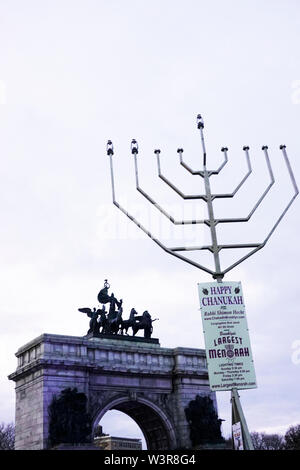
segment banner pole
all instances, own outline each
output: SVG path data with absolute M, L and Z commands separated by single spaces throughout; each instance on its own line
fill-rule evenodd
M 239 422 L 241 423 L 242 434 L 243 438 L 244 448 L 246 450 L 254 450 L 253 444 L 251 438 L 248 428 L 247 424 L 242 408 L 239 398 L 238 390 L 234 387 L 231 391 L 232 414 L 232 424 Z M 234 443 L 233 441 L 233 445 L 234 447 Z

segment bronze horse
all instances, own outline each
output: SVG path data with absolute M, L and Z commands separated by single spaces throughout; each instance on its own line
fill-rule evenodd
M 144 311 L 142 316 L 136 317 L 135 316 L 135 320 L 140 320 L 132 325 L 133 335 L 134 336 L 141 329 L 145 330 L 144 331 L 144 338 L 150 338 L 153 331 L 152 323 L 157 320 L 159 320 L 157 318 L 153 320 L 152 321 L 151 316 L 148 311 Z
M 128 335 L 128 329 L 134 325 L 136 320 L 135 319 L 135 315 L 137 315 L 136 309 L 132 308 L 130 314 L 129 319 L 125 320 L 122 319 L 122 320 L 119 327 L 120 334 L 123 335 L 125 329 L 125 334 Z

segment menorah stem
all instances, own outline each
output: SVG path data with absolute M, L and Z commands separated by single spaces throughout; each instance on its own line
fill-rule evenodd
M 197 115 L 197 126 L 200 131 L 202 148 L 203 154 L 203 175 L 205 187 L 206 201 L 208 210 L 209 224 L 211 235 L 212 246 L 212 250 L 214 258 L 215 268 L 215 272 L 213 276 L 218 282 L 222 282 L 223 275 L 221 271 L 219 252 L 219 248 L 217 240 L 216 227 L 216 221 L 214 217 L 213 204 L 213 198 L 211 193 L 210 182 L 209 178 L 211 174 L 207 171 L 206 164 L 206 152 L 204 136 L 203 130 L 204 128 L 204 123 L 201 115 Z
M 222 282 L 223 275 L 221 271 L 219 252 L 219 248 L 217 240 L 216 227 L 216 221 L 214 217 L 213 205 L 208 172 L 205 165 L 204 168 L 203 174 L 204 178 L 205 190 L 207 200 L 207 204 L 209 221 L 209 225 L 211 234 L 212 248 L 214 258 L 215 268 L 215 275 L 213 276 L 218 282 Z
M 203 154 L 203 175 L 205 187 L 206 201 L 208 210 L 209 224 L 211 235 L 212 246 L 212 250 L 214 258 L 215 268 L 215 273 L 213 277 L 218 280 L 216 282 L 222 282 L 223 275 L 221 271 L 219 252 L 219 248 L 217 240 L 216 227 L 216 221 L 214 217 L 213 205 L 212 200 L 213 202 L 210 185 L 210 181 L 209 179 L 210 175 L 206 167 L 206 151 L 203 131 L 204 125 L 203 121 L 200 115 L 198 115 L 198 127 L 200 131 L 202 148 Z
M 201 126 L 200 129 L 201 141 L 203 153 L 203 165 L 205 169 L 206 166 L 206 151 L 204 138 L 203 129 L 204 126 Z

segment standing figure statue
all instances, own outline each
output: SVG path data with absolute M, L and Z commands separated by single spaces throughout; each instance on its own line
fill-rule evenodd
M 118 334 L 122 320 L 122 315 L 123 311 L 122 304 L 122 298 L 120 301 L 120 305 L 118 311 L 114 313 L 114 317 L 111 317 L 110 321 L 109 319 L 110 325 L 109 323 L 111 335 L 112 334 Z
M 142 317 L 142 322 L 144 326 L 144 337 L 146 338 L 150 338 L 153 331 L 152 322 L 151 316 L 148 311 L 144 311 Z
M 105 334 L 105 331 L 107 327 L 108 321 L 106 315 L 105 305 L 103 305 L 101 310 L 100 311 L 99 329 L 99 332 L 102 334 Z M 100 332 L 100 328 L 102 328 L 101 332 Z
M 122 298 L 119 302 L 112 292 L 111 296 L 107 293 L 110 286 L 106 279 L 104 283 L 104 287 L 100 291 L 97 296 L 99 303 L 105 304 L 108 303 L 110 304 L 108 314 L 105 323 L 104 328 L 102 328 L 102 334 L 117 334 L 119 327 L 118 321 L 117 319 L 118 315 L 122 317 L 122 312 L 119 311 L 122 307 Z
M 108 316 L 108 320 L 110 321 L 115 319 L 117 314 L 116 310 L 116 306 L 119 310 L 121 308 L 122 304 L 122 298 L 119 302 L 115 297 L 113 293 L 112 293 L 110 297 L 110 304 Z

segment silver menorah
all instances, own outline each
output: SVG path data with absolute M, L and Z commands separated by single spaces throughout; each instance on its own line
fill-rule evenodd
M 177 150 L 179 155 L 180 163 L 192 176 L 197 175 L 204 179 L 204 194 L 192 195 L 186 195 L 181 191 L 168 179 L 162 174 L 160 160 L 160 149 L 154 150 L 157 160 L 158 176 L 174 191 L 184 200 L 203 200 L 207 206 L 208 218 L 201 220 L 177 220 L 171 215 L 140 187 L 138 175 L 138 144 L 134 138 L 131 143 L 131 152 L 134 158 L 136 185 L 136 189 L 144 197 L 175 225 L 203 224 L 209 227 L 211 238 L 211 245 L 184 247 L 167 247 L 156 238 L 141 224 L 116 201 L 113 166 L 113 157 L 114 153 L 112 141 L 107 142 L 107 153 L 110 158 L 111 178 L 113 202 L 124 214 L 166 252 L 212 275 L 220 283 L 225 274 L 264 247 L 299 193 L 298 189 L 288 158 L 285 144 L 280 146 L 294 191 L 293 195 L 264 240 L 259 243 L 229 244 L 218 244 L 216 225 L 227 223 L 241 223 L 249 221 L 270 190 L 275 181 L 266 144 L 262 148 L 264 154 L 270 180 L 265 190 L 247 216 L 242 218 L 215 218 L 213 203 L 215 199 L 233 198 L 252 172 L 248 146 L 243 146 L 247 167 L 247 172 L 232 193 L 215 194 L 211 192 L 210 177 L 219 174 L 228 161 L 228 147 L 221 148 L 224 156 L 222 163 L 217 170 L 207 170 L 207 164 L 206 151 L 203 131 L 204 125 L 202 117 L 197 115 L 197 127 L 200 131 L 202 149 L 203 153 L 203 169 L 194 171 L 183 159 L 183 148 Z M 253 445 L 236 387 L 231 389 L 232 414 L 234 421 L 241 423 L 245 445 L 245 449 L 253 449 Z M 197 251 L 200 250 L 207 250 L 212 253 L 214 260 L 214 270 L 209 269 L 201 264 L 184 256 L 179 252 L 188 251 Z M 220 251 L 226 249 L 240 249 L 249 248 L 249 252 L 225 269 L 221 269 L 220 258 Z
M 262 242 L 238 244 L 218 244 L 216 225 L 227 223 L 238 223 L 248 222 L 270 190 L 275 181 L 268 153 L 268 148 L 265 144 L 262 148 L 264 154 L 270 180 L 269 184 L 248 215 L 243 218 L 215 218 L 214 213 L 213 200 L 218 199 L 233 198 L 252 172 L 248 146 L 243 146 L 248 170 L 245 175 L 232 193 L 213 194 L 211 190 L 210 177 L 219 174 L 228 161 L 227 146 L 221 149 L 224 155 L 222 165 L 216 170 L 208 170 L 205 144 L 203 131 L 204 123 L 200 113 L 197 117 L 197 127 L 200 131 L 203 156 L 203 169 L 195 171 L 183 161 L 183 148 L 177 150 L 179 155 L 180 163 L 192 176 L 197 175 L 204 179 L 204 194 L 192 195 L 186 195 L 164 176 L 161 170 L 160 157 L 160 149 L 154 150 L 157 160 L 158 176 L 184 200 L 202 200 L 207 204 L 208 218 L 201 220 L 176 220 L 140 187 L 138 175 L 138 144 L 134 138 L 131 143 L 131 152 L 134 158 L 136 186 L 137 191 L 141 194 L 175 225 L 204 224 L 210 228 L 211 245 L 183 247 L 167 247 L 156 238 L 134 217 L 121 206 L 116 200 L 115 191 L 113 165 L 113 159 L 114 151 L 112 142 L 109 140 L 107 144 L 107 154 L 110 158 L 111 178 L 113 202 L 124 214 L 166 252 L 212 275 L 220 283 L 225 274 L 254 254 L 264 247 L 293 202 L 299 192 L 287 154 L 285 144 L 280 146 L 294 190 L 294 194 L 266 237 Z M 188 251 L 197 251 L 199 250 L 207 250 L 213 254 L 215 270 L 212 270 L 184 256 L 179 252 Z M 225 269 L 221 269 L 220 258 L 220 251 L 226 249 L 239 249 L 248 247 L 252 250 Z

